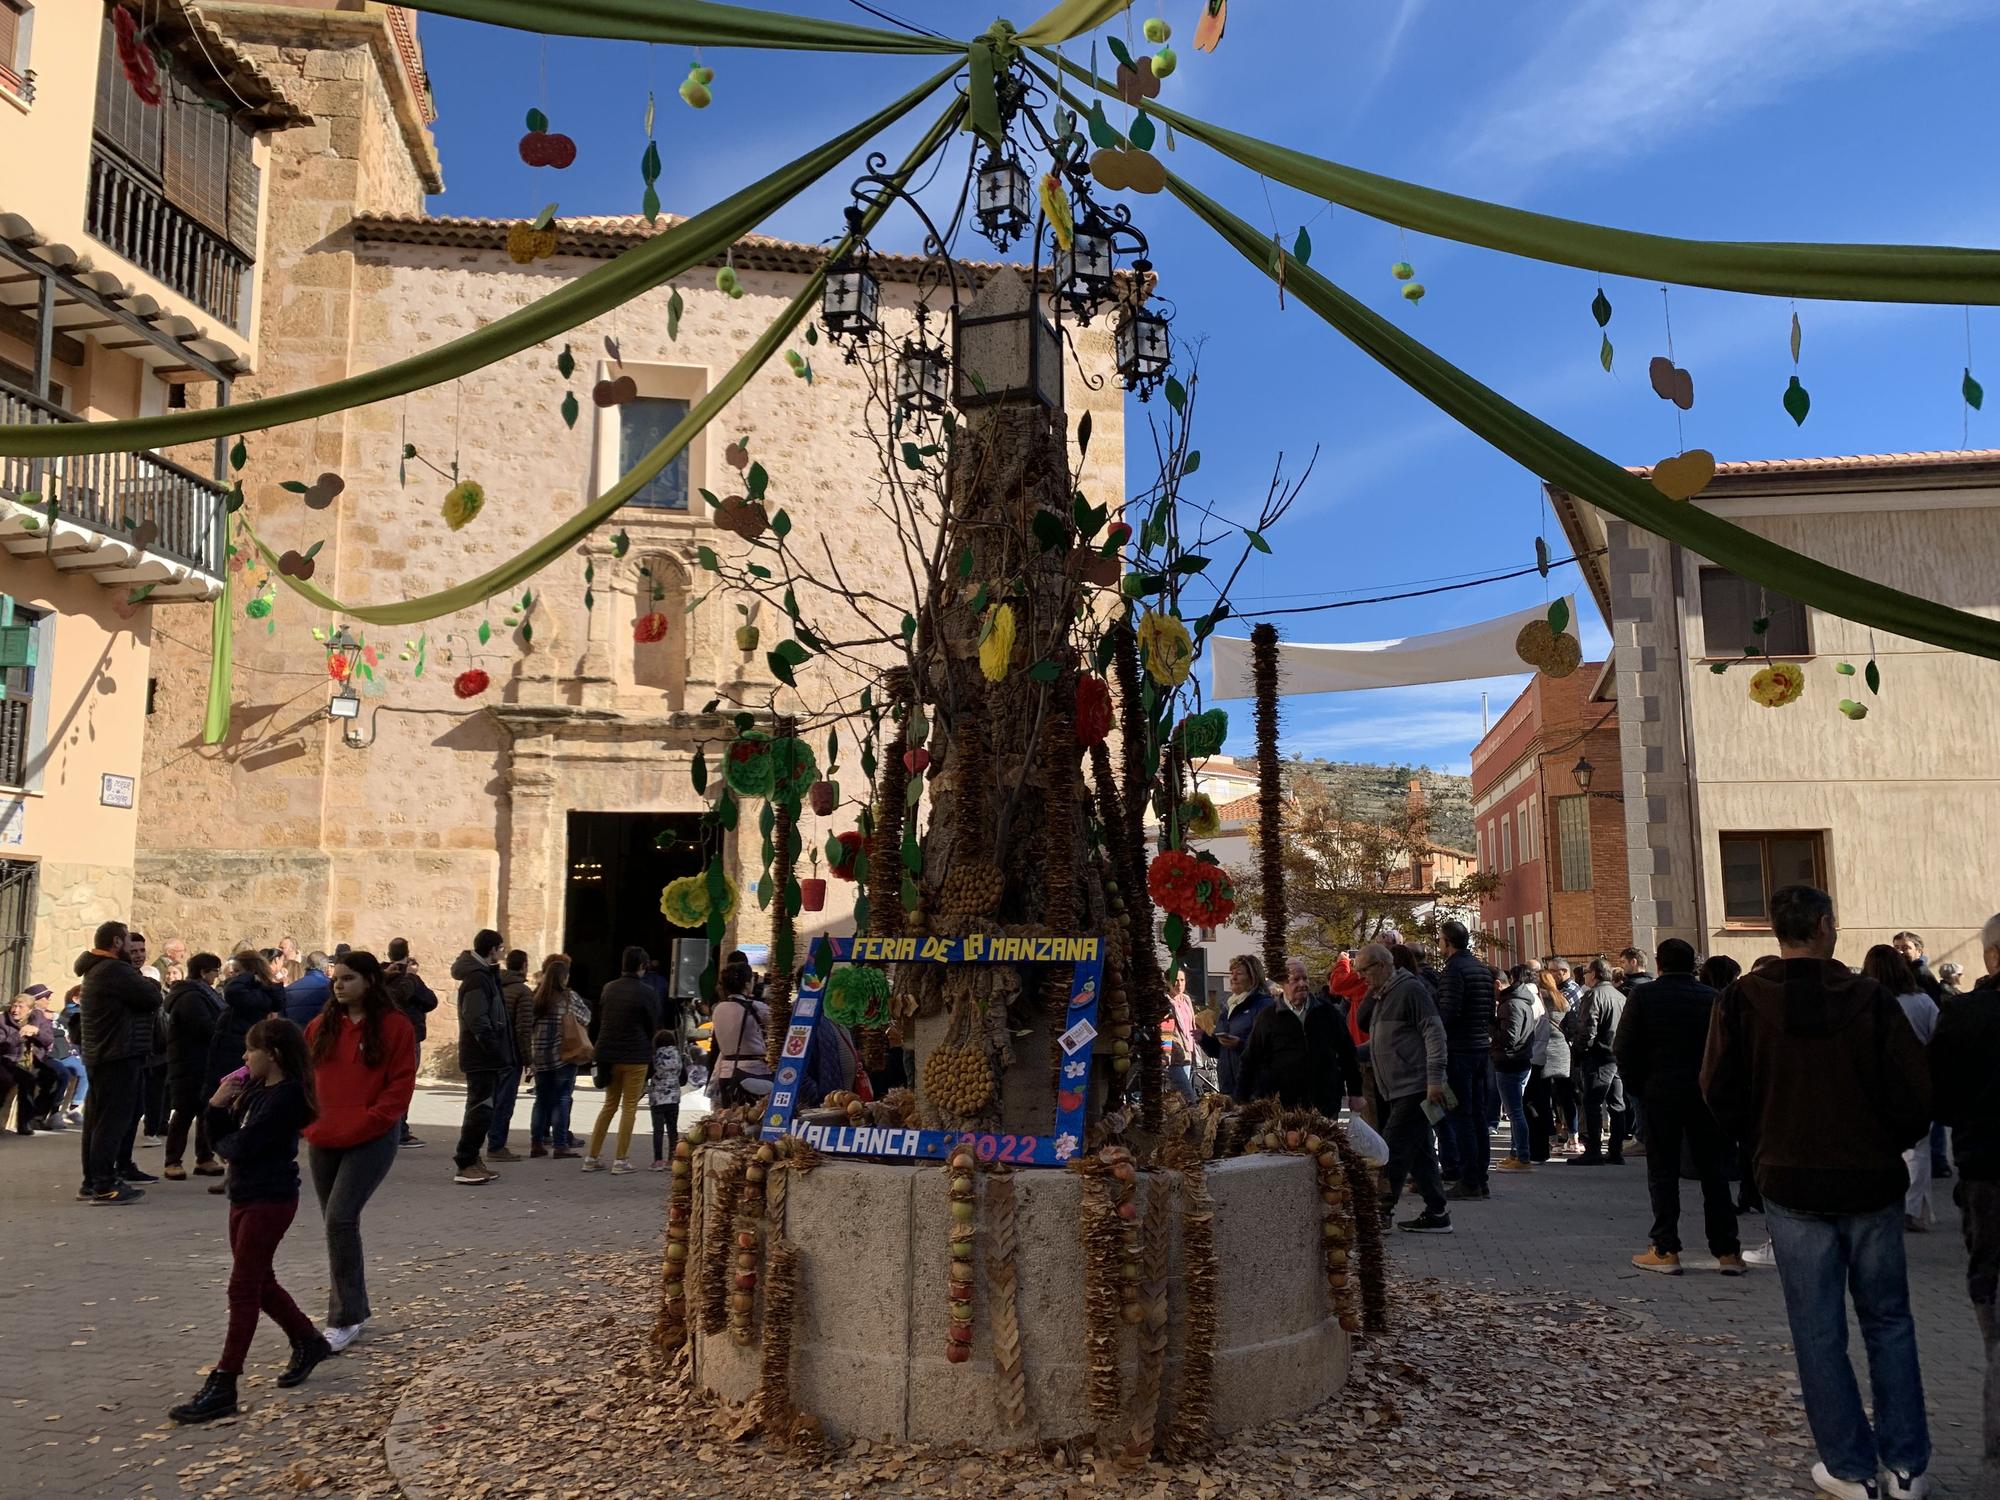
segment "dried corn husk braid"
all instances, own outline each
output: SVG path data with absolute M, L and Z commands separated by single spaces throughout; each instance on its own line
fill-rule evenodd
M 776 896 L 771 910 L 772 954 L 767 993 L 766 1064 L 774 1073 L 780 1064 L 790 1013 L 796 955 L 795 921 L 790 902 L 798 848 L 797 817 L 798 801 L 779 798 L 773 802 L 773 882 Z M 777 721 L 777 735 L 784 739 L 796 738 L 797 718 L 785 715 Z
M 1282 777 L 1279 755 L 1279 639 L 1276 626 L 1261 622 L 1252 629 L 1252 675 L 1255 698 L 1254 712 L 1258 773 L 1259 849 L 1264 957 L 1267 974 L 1275 977 L 1284 973 L 1289 925 L 1282 854 L 1283 840 L 1281 827 Z

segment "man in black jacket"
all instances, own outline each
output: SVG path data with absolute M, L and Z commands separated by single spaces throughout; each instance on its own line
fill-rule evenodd
M 1245 1048 L 1238 1076 L 1239 1097 L 1246 1101 L 1275 1095 L 1286 1108 L 1312 1108 L 1331 1119 L 1338 1116 L 1344 1094 L 1357 1098 L 1360 1092 L 1359 1061 L 1338 1002 L 1314 996 L 1302 961 L 1290 961 L 1281 1002 L 1258 1015 Z
M 420 1067 L 422 1048 L 427 1032 L 427 1016 L 438 1007 L 439 999 L 419 974 L 419 962 L 411 956 L 408 938 L 396 937 L 389 940 L 387 950 L 389 961 L 386 970 L 391 998 L 412 1026 L 417 1044 L 416 1052 Z M 400 1126 L 400 1146 L 420 1149 L 428 1144 L 410 1132 L 407 1113 Z
M 1637 988 L 1628 999 L 1614 1039 L 1617 1067 L 1631 1096 L 1644 1102 L 1649 1122 L 1647 1169 L 1653 1216 L 1650 1250 L 1631 1258 L 1635 1267 L 1664 1274 L 1680 1274 L 1679 1179 L 1682 1139 L 1687 1140 L 1701 1187 L 1707 1243 L 1724 1275 L 1742 1275 L 1745 1269 L 1727 1172 L 1728 1144 L 1700 1092 L 1700 1071 L 1718 992 L 1694 978 L 1696 956 L 1690 943 L 1668 938 L 1657 949 L 1658 978 Z
M 498 969 L 505 941 L 499 931 L 483 930 L 475 935 L 472 948 L 462 953 L 451 967 L 451 976 L 458 981 L 458 1062 L 466 1081 L 466 1100 L 461 1132 L 455 1153 L 455 1184 L 484 1185 L 497 1177 L 480 1158 L 494 1110 L 496 1090 L 502 1073 L 519 1069 Z
M 120 1181 L 116 1168 L 143 1093 L 145 1065 L 152 1051 L 154 1021 L 161 1001 L 157 984 L 139 972 L 126 958 L 127 927 L 120 921 L 103 922 L 94 934 L 93 948 L 78 957 L 73 970 L 81 978 L 82 1051 L 91 1086 L 86 1105 L 82 1147 L 84 1179 L 78 1198 L 106 1205 L 124 1204 L 142 1196 L 141 1191 Z
M 1459 1171 L 1458 1182 L 1446 1196 L 1461 1200 L 1489 1197 L 1490 1117 L 1494 1104 L 1490 1052 L 1496 995 L 1491 969 L 1469 953 L 1469 932 L 1463 924 L 1455 921 L 1445 924 L 1442 934 L 1447 955 L 1437 998 L 1437 1008 L 1447 1039 L 1447 1083 L 1455 1099 L 1443 1126 L 1453 1134 Z
M 1993 1085 L 2000 1076 L 2000 913 L 1987 920 L 1980 936 L 1986 975 L 1944 1007 L 1928 1049 L 1936 1118 L 1952 1126 L 1959 1176 L 1953 1195 L 1961 1210 L 1964 1238 L 1968 1253 L 1967 1288 L 1987 1354 L 1983 1394 L 1984 1457 L 1990 1474 L 2000 1478 L 2000 1193 L 2000 1092 Z

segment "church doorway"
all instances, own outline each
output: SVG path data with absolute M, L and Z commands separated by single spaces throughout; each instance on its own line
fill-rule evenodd
M 688 935 L 669 925 L 659 911 L 660 892 L 666 883 L 704 868 L 698 847 L 699 815 L 643 812 L 572 812 L 567 813 L 567 851 L 563 949 L 573 960 L 572 988 L 592 1003 L 605 983 L 618 976 L 621 951 L 632 943 L 644 947 L 653 958 L 671 964 L 674 937 Z

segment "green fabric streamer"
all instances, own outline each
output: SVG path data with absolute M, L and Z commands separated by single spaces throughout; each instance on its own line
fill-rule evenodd
M 1377 219 L 1438 237 L 1549 262 L 1659 282 L 1775 296 L 1885 302 L 2000 305 L 2000 251 L 1950 247 L 1692 240 L 1610 228 L 1494 204 L 1355 169 L 1225 129 L 1148 100 L 1147 113 L 1255 172 Z M 1108 97 L 1119 98 L 1116 86 L 1043 49 L 1041 56 Z
M 443 591 L 390 604 L 352 605 L 336 599 L 308 582 L 276 571 L 278 555 L 246 522 L 245 530 L 280 582 L 316 606 L 371 625 L 409 625 L 451 614 L 514 588 L 558 559 L 609 517 L 679 455 L 708 423 L 721 413 L 761 367 L 790 339 L 800 320 L 812 314 L 826 277 L 824 265 L 813 273 L 769 327 L 720 380 L 656 446 L 596 500 L 516 556 L 477 578 Z M 895 181 L 904 182 L 957 128 L 965 110 L 964 101 L 956 98 L 920 141 L 898 171 Z M 889 194 L 879 194 L 863 215 L 862 233 L 873 227 L 891 202 Z M 837 261 L 850 242 L 845 238 L 830 250 L 829 261 Z
M 1133 0 L 1064 0 L 1022 31 L 1019 37 L 1021 44 L 1032 46 L 1055 46 L 1108 22 L 1131 7 Z
M 411 9 L 532 32 L 698 46 L 904 54 L 941 54 L 962 51 L 963 44 L 949 39 L 698 0 L 404 0 Z
M 1285 290 L 1465 427 L 1546 481 L 1635 526 L 1685 546 L 1702 557 L 1828 613 L 1954 651 L 2000 660 L 2000 622 L 1930 602 L 1809 558 L 1690 504 L 1667 500 L 1652 485 L 1510 403 L 1339 289 L 1317 272 L 1292 260 L 1284 269 Z M 1170 172 L 1167 188 L 1253 263 L 1276 280 L 1270 239 Z
M 222 437 L 315 418 L 447 382 L 566 332 L 707 261 L 719 257 L 769 215 L 944 85 L 957 71 L 956 62 L 871 117 L 737 193 L 533 303 L 427 352 L 368 372 L 304 390 L 228 406 L 114 421 L 0 426 L 0 455 L 43 457 L 142 450 Z
M 202 740 L 204 745 L 217 745 L 227 736 L 230 720 L 233 668 L 233 572 L 225 565 L 222 577 L 222 592 L 211 604 L 211 659 Z

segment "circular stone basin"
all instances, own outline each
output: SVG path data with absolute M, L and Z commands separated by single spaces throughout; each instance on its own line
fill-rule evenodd
M 938 1164 L 890 1165 L 828 1159 L 788 1182 L 783 1233 L 799 1250 L 790 1372 L 792 1402 L 837 1438 L 1004 1448 L 1088 1435 L 1084 1253 L 1081 1232 L 1082 1178 L 1062 1169 L 1015 1172 L 1017 1303 L 1025 1372 L 1027 1423 L 1015 1430 L 1005 1422 L 992 1352 L 987 1262 L 991 1249 L 982 1182 L 971 1359 L 958 1365 L 946 1360 L 950 1215 L 946 1171 Z M 1313 1162 L 1302 1155 L 1254 1155 L 1208 1165 L 1217 1299 L 1209 1428 L 1218 1435 L 1297 1415 L 1338 1392 L 1346 1380 L 1352 1347 L 1335 1314 L 1323 1264 L 1323 1211 Z M 1188 1329 L 1178 1173 L 1149 1173 L 1143 1180 L 1172 1188 L 1168 1334 L 1158 1432 L 1192 1419 L 1175 1408 Z M 760 1385 L 760 1349 L 692 1328 L 693 1377 L 699 1387 L 732 1403 L 750 1401 Z M 1135 1331 L 1120 1324 L 1123 1411 L 1130 1422 L 1137 1363 Z M 704 1154 L 703 1195 L 718 1163 Z

